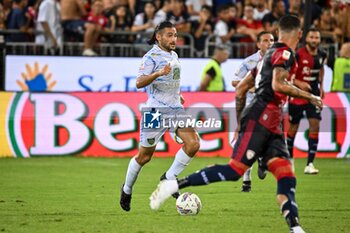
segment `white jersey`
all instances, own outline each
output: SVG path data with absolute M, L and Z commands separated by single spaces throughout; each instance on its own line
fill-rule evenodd
M 167 75 L 161 76 L 157 78 L 145 88 L 148 95 L 148 99 L 147 104 L 148 107 L 168 107 L 172 109 L 183 108 L 180 102 L 180 74 L 181 69 L 177 54 L 173 51 L 169 52 L 164 51 L 156 45 L 150 50 L 143 56 L 142 63 L 139 69 L 138 77 L 142 75 L 149 75 L 161 69 L 170 62 L 171 68 L 171 72 Z
M 239 67 L 236 71 L 233 78 L 233 81 L 241 81 L 247 74 L 258 66 L 258 64 L 262 59 L 261 51 L 259 49 L 257 52 L 245 58 Z M 246 106 L 250 103 L 255 95 L 254 93 L 248 92 L 247 95 L 246 102 Z

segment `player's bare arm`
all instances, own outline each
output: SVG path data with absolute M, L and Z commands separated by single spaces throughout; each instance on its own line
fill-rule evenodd
M 250 72 L 244 79 L 240 81 L 236 88 L 236 113 L 238 125 L 241 117 L 241 114 L 245 106 L 246 102 L 246 94 L 250 88 L 254 87 L 255 81 L 253 76 Z
M 136 87 L 138 88 L 142 88 L 148 85 L 154 81 L 156 79 L 161 76 L 169 74 L 171 70 L 171 68 L 170 64 L 167 64 L 161 69 L 160 70 L 153 73 L 149 75 L 142 75 L 137 78 L 136 83 Z
M 294 85 L 298 87 L 300 89 L 304 91 L 310 92 L 311 90 L 311 86 L 306 82 L 296 79 L 294 79 Z
M 180 103 L 183 104 L 185 103 L 185 99 L 181 93 L 180 95 Z
M 305 99 L 309 101 L 312 104 L 322 109 L 323 105 L 321 98 L 310 93 L 302 90 L 293 85 L 289 82 L 287 80 L 289 73 L 287 70 L 281 67 L 277 67 L 273 69 L 273 74 L 272 87 L 274 91 L 282 93 L 292 97 L 296 97 Z
M 325 73 L 324 68 L 323 66 L 320 70 L 319 76 L 320 92 L 320 96 L 323 100 L 325 96 L 325 95 L 323 87 L 324 73 Z

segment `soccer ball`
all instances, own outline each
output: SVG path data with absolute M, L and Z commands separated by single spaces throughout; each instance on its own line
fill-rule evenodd
M 177 212 L 181 215 L 196 215 L 199 213 L 202 206 L 200 199 L 196 194 L 189 192 L 184 192 L 186 193 L 182 193 L 177 199 L 176 202 L 176 206 Z

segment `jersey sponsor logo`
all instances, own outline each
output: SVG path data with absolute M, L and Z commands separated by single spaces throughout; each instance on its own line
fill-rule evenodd
M 288 60 L 290 57 L 291 53 L 289 51 L 285 50 L 284 49 L 282 56 L 282 57 L 284 60 Z
M 316 77 L 306 76 L 302 78 L 304 79 L 302 80 L 307 81 L 315 81 L 316 79 Z
M 308 64 L 309 62 L 309 61 L 304 59 L 302 62 L 304 64 Z
M 248 160 L 250 160 L 254 158 L 255 154 L 256 153 L 252 150 L 248 149 L 246 153 L 246 156 Z
M 180 69 L 177 67 L 176 66 L 173 70 L 173 79 L 175 80 L 179 80 L 180 78 Z
M 156 53 L 151 53 L 151 56 L 156 57 L 161 55 Z

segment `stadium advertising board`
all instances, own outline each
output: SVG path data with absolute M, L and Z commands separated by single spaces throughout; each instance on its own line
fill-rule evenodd
M 147 98 L 145 93 L 32 93 L 24 92 L 22 93 L 0 93 L 0 139 L 2 143 L 0 150 L 0 156 L 30 157 L 35 156 L 73 155 L 94 156 L 133 156 L 137 151 L 139 138 L 140 110 Z M 193 109 L 198 109 L 202 111 L 194 111 L 192 117 L 198 119 L 207 117 L 207 111 L 211 111 L 213 116 L 222 123 L 219 128 L 200 131 L 201 147 L 198 156 L 216 156 L 229 157 L 233 151 L 231 143 L 236 123 L 234 104 L 234 93 L 184 93 L 186 110 Z M 325 105 L 322 116 L 320 139 L 317 157 L 344 157 L 350 154 L 350 126 L 349 122 L 350 108 L 350 95 L 342 93 L 328 93 L 324 101 Z M 302 120 L 295 142 L 295 157 L 305 157 L 307 149 L 307 134 L 308 124 L 306 120 Z M 156 156 L 174 156 L 181 145 L 177 144 L 167 132 L 157 147 Z
M 145 89 L 137 90 L 135 85 L 137 73 L 141 62 L 141 58 L 102 58 L 72 57 L 34 56 L 20 56 L 6 55 L 5 91 L 21 91 L 25 90 L 36 91 L 71 92 L 106 92 L 117 91 L 128 92 L 142 91 Z M 180 58 L 181 67 L 181 90 L 187 92 L 198 91 L 202 72 L 209 59 L 198 59 Z M 230 59 L 222 65 L 223 74 L 225 81 L 226 90 L 231 91 L 235 91 L 231 85 L 233 74 L 242 62 L 242 59 Z M 330 91 L 332 72 L 327 66 L 325 72 L 324 88 L 326 92 Z

